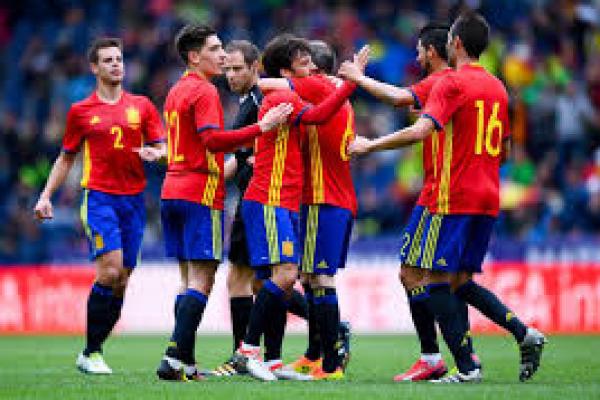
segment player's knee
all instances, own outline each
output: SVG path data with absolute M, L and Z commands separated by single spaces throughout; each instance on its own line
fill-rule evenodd
M 335 276 L 333 275 L 324 275 L 318 274 L 320 275 L 313 275 L 311 278 L 311 287 L 316 288 L 320 287 L 321 288 L 330 288 L 335 287 Z
M 188 280 L 188 287 L 196 290 L 208 296 L 212 290 L 214 284 L 214 280 L 216 269 L 216 265 L 208 264 L 202 264 L 200 265 L 195 265 L 190 268 Z
M 410 290 L 422 285 L 423 285 L 424 276 L 423 272 L 419 269 L 414 267 L 406 266 L 402 266 L 399 273 L 399 278 L 404 287 L 408 290 Z
M 275 267 L 273 273 L 273 281 L 279 286 L 286 291 L 291 290 L 297 280 L 298 276 L 297 266 L 293 264 L 283 264 Z
M 119 268 L 106 265 L 97 271 L 97 275 L 96 280 L 100 283 L 107 286 L 114 288 L 119 285 L 120 277 L 120 273 Z
M 251 296 L 253 293 L 252 289 L 253 273 L 251 269 L 247 267 L 231 265 L 228 273 L 227 280 L 227 284 L 228 292 L 231 297 L 242 296 Z
M 462 271 L 452 276 L 451 282 L 450 282 L 452 291 L 455 291 L 462 286 L 469 282 L 472 278 L 472 273 Z

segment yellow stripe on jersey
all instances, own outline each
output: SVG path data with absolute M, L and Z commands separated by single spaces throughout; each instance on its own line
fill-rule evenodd
M 91 158 L 90 154 L 89 143 L 87 139 L 84 140 L 83 163 L 83 169 L 82 173 L 81 186 L 85 188 L 87 187 L 90 178 L 92 165 L 91 164 Z
M 446 214 L 449 212 L 449 198 L 451 173 L 453 138 L 453 126 L 451 120 L 445 127 L 444 147 L 443 152 L 443 157 L 437 204 L 438 202 L 437 213 Z
M 324 203 L 324 194 L 323 171 L 322 161 L 319 140 L 319 134 L 316 126 L 308 126 L 308 133 L 310 158 L 311 178 L 313 198 L 313 203 Z
M 204 191 L 202 200 L 202 204 L 212 208 L 214 201 L 219 182 L 220 174 L 220 169 L 214 154 L 206 150 L 206 157 L 209 171 Z
M 432 162 L 433 168 L 433 175 L 434 179 L 437 179 L 438 168 L 437 161 L 439 150 L 439 133 L 435 130 L 432 131 L 431 138 Z
M 222 237 L 221 210 L 211 209 L 212 236 L 213 252 L 213 258 L 220 260 L 222 257 Z
M 415 266 L 421 251 L 421 244 L 425 223 L 429 214 L 427 208 L 424 208 L 420 218 L 412 240 L 408 255 L 406 259 L 406 264 L 410 266 Z
M 423 253 L 421 265 L 422 268 L 432 269 L 433 264 L 432 264 L 439 236 L 440 227 L 443 219 L 443 215 L 437 214 L 432 215 L 425 246 Z
M 275 141 L 275 151 L 272 168 L 270 183 L 268 193 L 268 205 L 279 206 L 281 198 L 281 190 L 287 152 L 287 146 L 289 138 L 289 125 L 279 126 L 276 140 Z
M 82 203 L 80 209 L 80 216 L 84 230 L 85 233 L 88 238 L 92 239 L 91 230 L 88 223 L 88 195 L 89 191 L 87 190 L 83 190 L 83 198 Z
M 265 205 L 263 207 L 263 213 L 268 246 L 269 250 L 269 262 L 272 264 L 276 264 L 280 263 L 280 257 L 278 235 L 275 210 L 274 206 Z
M 314 262 L 316 247 L 316 242 L 318 230 L 319 212 L 319 205 L 308 205 L 308 211 L 306 233 L 304 240 L 304 245 L 302 261 L 302 272 L 307 273 L 314 273 Z

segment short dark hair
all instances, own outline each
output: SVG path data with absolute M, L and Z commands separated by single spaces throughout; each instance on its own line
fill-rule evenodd
M 421 42 L 421 44 L 426 50 L 430 45 L 435 49 L 439 57 L 447 61 L 447 46 L 449 26 L 446 24 L 439 23 L 433 22 L 435 23 L 430 23 L 423 27 L 419 33 L 418 37 Z
M 228 53 L 232 53 L 238 51 L 242 54 L 245 64 L 250 67 L 251 65 L 259 59 L 260 53 L 257 46 L 246 40 L 234 40 L 227 44 L 225 51 Z
M 482 15 L 472 11 L 467 11 L 460 15 L 453 24 L 450 30 L 452 37 L 458 37 L 460 38 L 468 56 L 472 58 L 478 58 L 488 46 L 490 30 L 488 23 Z
M 336 62 L 336 55 L 334 49 L 330 45 L 323 41 L 319 40 L 314 40 L 309 42 L 311 54 L 311 57 L 313 62 L 321 72 L 328 74 L 333 74 L 335 68 Z
M 280 70 L 283 69 L 290 69 L 294 58 L 300 53 L 303 52 L 310 53 L 310 47 L 308 43 L 305 39 L 299 38 L 291 34 L 281 34 L 272 39 L 267 45 L 263 53 L 263 66 L 266 74 L 271 77 L 281 77 Z
M 98 55 L 98 51 L 103 48 L 116 47 L 122 52 L 123 48 L 122 40 L 120 38 L 106 37 L 102 37 L 94 40 L 89 47 L 87 53 L 87 58 L 90 63 L 97 64 L 99 59 Z
M 206 44 L 206 40 L 209 36 L 216 35 L 216 31 L 210 26 L 201 24 L 187 24 L 177 34 L 175 38 L 175 46 L 179 55 L 186 65 L 188 62 L 188 52 L 191 50 L 199 50 Z

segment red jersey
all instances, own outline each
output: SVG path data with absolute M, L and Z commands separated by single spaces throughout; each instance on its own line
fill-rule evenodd
M 301 141 L 305 131 L 299 124 L 299 118 L 308 106 L 296 93 L 288 90 L 277 90 L 266 95 L 262 101 L 258 116 L 259 120 L 271 108 L 285 102 L 293 104 L 293 111 L 288 124 L 283 125 L 264 133 L 255 140 L 254 153 L 255 159 L 253 175 L 244 196 L 244 200 L 252 200 L 266 205 L 282 207 L 298 212 L 302 193 L 302 179 L 303 169 L 301 153 Z
M 295 93 L 290 90 L 280 90 L 272 92 L 263 99 L 259 113 L 259 120 L 270 109 L 282 103 L 290 103 L 293 107 L 293 111 L 289 118 L 288 123 L 264 133 L 256 139 L 254 151 L 255 157 L 254 172 L 245 194 L 244 199 L 258 202 L 262 204 L 281 207 L 297 212 L 299 208 L 302 194 L 302 187 L 303 169 L 301 151 L 301 142 L 304 138 L 306 130 L 299 124 L 325 124 L 344 103 L 357 86 L 353 83 L 345 82 L 341 87 L 329 94 L 325 100 L 314 107 L 305 102 Z
M 440 143 L 443 143 L 444 137 L 443 131 L 433 131 L 423 142 L 423 169 L 424 173 L 423 184 L 417 204 L 426 207 L 432 206 L 436 199 L 434 188 L 438 173 L 437 167 L 440 153 Z M 414 108 L 421 109 L 426 104 L 434 84 L 452 70 L 450 67 L 445 69 L 435 72 L 413 85 L 409 88 L 415 100 Z
M 328 204 L 347 209 L 356 215 L 357 207 L 356 197 L 350 167 L 350 157 L 347 150 L 348 144 L 354 139 L 354 115 L 351 103 L 347 101 L 325 124 L 319 126 L 315 125 L 306 127 L 307 137 L 303 144 L 304 183 L 302 204 Z M 296 78 L 291 80 L 292 87 L 299 95 L 303 99 L 314 104 L 319 104 L 335 89 L 335 85 L 324 75 L 313 75 L 305 78 Z
M 223 209 L 225 193 L 223 172 L 224 158 L 224 153 L 220 152 L 213 153 L 207 150 L 201 139 L 202 132 L 211 129 L 223 129 L 223 112 L 216 86 L 194 72 L 187 72 L 169 91 L 164 107 L 164 115 L 168 130 L 168 168 L 163 184 L 161 198 L 185 200 L 202 204 L 215 209 Z
M 70 153 L 77 153 L 83 145 L 83 170 L 81 183 L 82 187 L 112 194 L 127 195 L 141 193 L 146 185 L 143 163 L 138 153 L 131 150 L 142 146 L 161 141 L 163 137 L 163 128 L 157 110 L 148 98 L 123 91 L 117 103 L 112 104 L 102 101 L 94 91 L 89 97 L 72 105 L 67 115 L 65 134 L 63 140 L 63 151 Z
M 430 210 L 437 213 L 448 214 L 482 214 L 496 216 L 499 211 L 499 170 L 504 137 L 509 136 L 508 96 L 503 83 L 478 64 L 470 64 L 461 67 L 458 71 L 449 73 L 434 85 L 422 115 L 431 118 L 439 129 L 445 126 L 445 135 L 438 177 L 434 189 L 438 197 Z

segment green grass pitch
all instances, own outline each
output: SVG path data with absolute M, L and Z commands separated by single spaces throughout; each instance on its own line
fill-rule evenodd
M 600 336 L 552 336 L 544 354 L 542 368 L 531 382 L 518 383 L 518 360 L 517 349 L 510 337 L 475 337 L 475 343 L 484 367 L 484 382 L 480 384 L 443 386 L 426 383 L 399 384 L 392 381 L 392 376 L 410 365 L 418 353 L 415 336 L 381 336 L 359 335 L 353 338 L 353 356 L 345 382 L 258 382 L 246 377 L 215 378 L 202 382 L 176 383 L 158 381 L 154 372 L 167 339 L 166 336 L 119 336 L 110 338 L 105 347 L 105 358 L 114 371 L 113 376 L 86 376 L 77 371 L 74 365 L 75 358 L 82 345 L 82 337 L 14 337 L 0 336 L 0 399 L 178 399 L 259 399 L 263 400 L 318 399 L 370 400 L 375 399 L 491 399 L 600 399 Z M 231 345 L 229 336 L 202 336 L 198 336 L 197 355 L 202 367 L 213 367 L 226 358 Z M 300 335 L 286 338 L 284 353 L 288 360 L 301 353 L 306 339 Z M 451 360 L 446 352 L 445 359 Z

